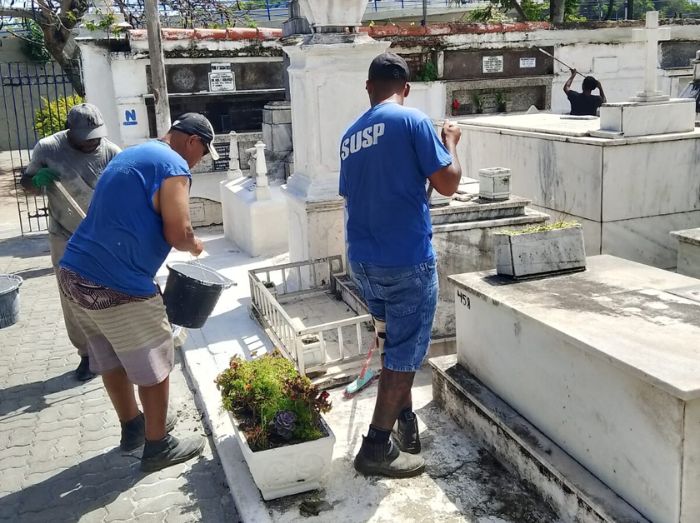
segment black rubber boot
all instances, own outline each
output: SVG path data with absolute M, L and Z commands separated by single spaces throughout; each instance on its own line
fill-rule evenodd
M 145 444 L 145 418 L 143 413 L 141 413 L 133 419 L 125 423 L 121 423 L 121 431 L 120 450 L 125 451 L 131 451 Z M 166 420 L 166 433 L 171 432 L 177 423 L 177 416 L 168 413 Z
M 407 478 L 419 475 L 425 470 L 425 463 L 423 458 L 400 451 L 390 438 L 387 444 L 376 444 L 364 437 L 361 448 L 354 461 L 355 470 L 364 475 L 376 475 L 394 478 Z
M 90 371 L 89 364 L 89 358 L 86 356 L 82 356 L 81 360 L 79 365 L 75 371 L 75 377 L 77 380 L 82 382 L 91 380 L 96 377 L 96 374 Z
M 408 414 L 399 416 L 399 417 L 392 433 L 400 450 L 412 454 L 419 454 L 421 451 L 421 444 L 419 435 L 417 418 L 414 412 Z
M 146 441 L 141 462 L 141 470 L 147 472 L 154 472 L 170 466 L 185 462 L 199 455 L 203 450 L 205 441 L 204 438 L 198 436 L 187 438 L 180 440 L 170 435 L 166 435 L 164 439 L 154 442 Z

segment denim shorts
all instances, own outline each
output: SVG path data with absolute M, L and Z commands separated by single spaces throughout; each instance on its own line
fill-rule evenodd
M 359 288 L 372 316 L 386 322 L 386 337 L 384 347 L 384 367 L 390 370 L 400 372 L 414 372 L 419 369 L 428 351 L 438 295 L 438 280 L 435 261 L 431 261 L 413 266 L 388 268 L 350 261 L 351 275 Z

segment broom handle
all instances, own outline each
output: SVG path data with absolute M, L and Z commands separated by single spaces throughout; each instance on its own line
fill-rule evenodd
M 569 69 L 569 70 L 573 70 L 573 68 L 561 60 L 557 58 L 550 53 L 541 48 L 538 48 L 539 51 L 558 62 Z M 581 76 L 581 77 L 585 78 L 585 75 L 577 71 L 576 70 L 576 74 Z
M 85 220 L 86 214 L 79 205 L 74 199 L 68 192 L 63 185 L 58 179 L 53 181 L 55 187 L 62 193 L 63 197 L 67 200 L 69 204 L 73 209 L 81 218 Z
M 374 349 L 376 348 L 376 335 L 369 349 L 367 357 L 364 363 L 359 376 L 358 379 L 363 379 L 370 365 Z

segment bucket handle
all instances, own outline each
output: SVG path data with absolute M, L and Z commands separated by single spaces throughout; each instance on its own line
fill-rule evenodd
M 219 274 L 219 276 L 223 281 L 223 287 L 224 289 L 228 289 L 232 287 L 233 286 L 237 285 L 236 282 Z

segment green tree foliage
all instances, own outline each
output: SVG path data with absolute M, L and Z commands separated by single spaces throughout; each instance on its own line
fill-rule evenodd
M 40 26 L 35 22 L 31 20 L 24 20 L 24 26 L 27 32 L 24 37 L 22 47 L 23 51 L 28 58 L 33 61 L 36 62 L 44 63 L 49 61 L 51 57 L 45 46 L 44 35 Z
M 42 97 L 41 102 L 41 107 L 36 111 L 34 121 L 34 127 L 38 135 L 42 138 L 48 136 L 65 129 L 67 115 L 70 109 L 74 106 L 83 103 L 83 99 L 77 95 L 63 97 L 51 102 L 46 98 Z

